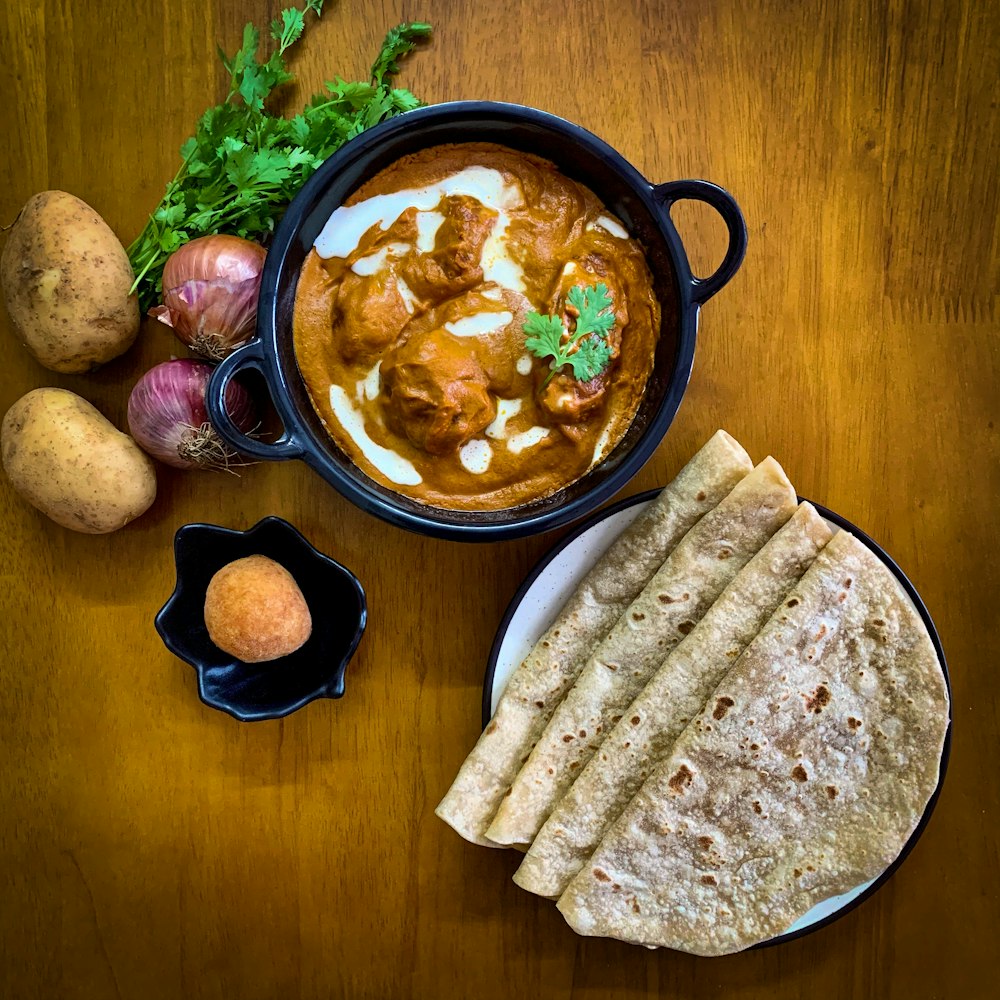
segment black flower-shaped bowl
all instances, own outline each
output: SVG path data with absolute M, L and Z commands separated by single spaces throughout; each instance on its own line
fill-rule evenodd
M 244 532 L 204 523 L 185 524 L 176 533 L 174 543 L 177 582 L 173 593 L 157 615 L 154 623 L 167 649 L 196 668 L 202 702 L 245 722 L 283 717 L 317 698 L 340 698 L 344 693 L 345 670 L 363 635 L 367 618 L 366 596 L 360 582 L 349 570 L 314 548 L 295 528 L 281 518 L 268 516 Z M 209 581 L 217 571 L 232 560 L 255 554 L 267 556 L 284 566 L 298 583 L 312 615 L 312 632 L 305 644 L 289 656 L 262 663 L 245 663 L 220 650 L 209 637 L 204 618 L 204 602 Z

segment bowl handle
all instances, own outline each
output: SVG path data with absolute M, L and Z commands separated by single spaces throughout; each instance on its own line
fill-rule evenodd
M 260 373 L 273 397 L 272 387 L 267 377 L 260 339 L 253 339 L 230 354 L 221 361 L 211 376 L 206 395 L 206 402 L 210 422 L 224 440 L 240 453 L 259 460 L 272 461 L 303 457 L 304 448 L 290 432 L 286 423 L 282 435 L 277 441 L 270 443 L 251 438 L 238 429 L 229 416 L 224 404 L 225 394 L 231 379 L 243 369 L 253 369 Z
M 677 201 L 686 199 L 703 201 L 712 207 L 722 216 L 729 234 L 729 244 L 722 262 L 713 274 L 706 278 L 692 277 L 692 298 L 699 305 L 703 305 L 733 277 L 744 259 L 748 238 L 746 224 L 737 203 L 729 193 L 715 184 L 703 180 L 687 179 L 655 185 L 653 189 L 654 197 L 662 206 L 668 217 L 672 207 Z

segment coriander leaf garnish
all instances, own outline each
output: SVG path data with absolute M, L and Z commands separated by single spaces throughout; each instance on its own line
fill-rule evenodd
M 411 92 L 390 86 L 400 59 L 430 33 L 430 26 L 422 22 L 399 25 L 388 32 L 372 69 L 371 82 L 349 83 L 338 77 L 310 100 L 302 112 L 290 119 L 266 111 L 264 105 L 275 89 L 293 80 L 282 57 L 301 38 L 306 26 L 306 14 L 322 15 L 323 0 L 305 0 L 304 8 L 286 8 L 268 27 L 274 50 L 266 60 L 260 55 L 261 33 L 252 23 L 245 26 L 240 50 L 228 57 L 220 47 L 219 56 L 230 78 L 225 102 L 204 112 L 192 137 L 181 146 L 182 164 L 144 228 L 128 249 L 143 313 L 158 301 L 163 267 L 169 254 L 196 237 L 224 232 L 255 240 L 267 239 L 292 198 L 322 162 L 349 139 L 375 124 L 422 104 Z
M 280 20 L 276 19 L 271 24 L 271 37 L 279 43 L 279 54 L 284 52 L 287 48 L 301 37 L 305 26 L 304 17 L 304 11 L 300 11 L 296 8 L 290 8 L 282 11 Z M 316 10 L 317 16 L 321 14 L 322 1 Z
M 432 29 L 430 24 L 425 22 L 414 22 L 406 24 L 401 24 L 387 33 L 380 52 L 371 70 L 372 80 L 377 86 L 381 86 L 385 78 L 395 75 L 399 69 L 397 60 L 412 50 L 419 41 L 430 35 Z
M 576 315 L 574 330 L 569 332 L 559 317 L 529 312 L 522 327 L 527 335 L 525 348 L 540 359 L 551 357 L 550 371 L 542 385 L 543 389 L 559 369 L 568 365 L 577 381 L 589 381 L 607 369 L 612 357 L 612 350 L 607 337 L 615 322 L 611 296 L 605 284 L 601 283 L 590 287 L 572 286 L 567 295 L 567 313 Z

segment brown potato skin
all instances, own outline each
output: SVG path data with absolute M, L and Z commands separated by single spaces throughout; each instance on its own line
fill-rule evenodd
M 222 650 L 247 663 L 264 662 L 288 655 L 302 646 L 310 636 L 312 628 L 311 615 L 303 594 L 291 574 L 280 564 L 263 555 L 252 555 L 228 563 L 215 573 L 207 588 L 204 611 L 206 625 L 211 639 Z
M 153 462 L 128 435 L 120 432 L 90 403 L 68 390 L 42 387 L 31 391 L 15 402 L 5 415 L 0 432 L 0 457 L 12 485 L 21 496 L 61 526 L 90 535 L 114 532 L 146 511 L 156 498 L 156 480 Z
M 95 210 L 78 198 L 63 191 L 46 191 L 30 197 L 7 237 L 0 260 L 0 287 L 16 333 L 35 358 L 45 367 L 64 374 L 89 372 L 125 352 L 136 339 L 140 320 L 136 294 L 128 295 L 134 276 L 125 251 L 117 237 Z

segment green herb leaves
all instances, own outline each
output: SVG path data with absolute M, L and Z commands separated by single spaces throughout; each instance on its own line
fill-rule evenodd
M 527 314 L 523 329 L 527 336 L 525 343 L 526 349 L 539 358 L 551 357 L 550 371 L 542 387 L 544 388 L 559 369 L 566 365 L 570 366 L 574 378 L 580 381 L 588 381 L 605 371 L 611 361 L 612 351 L 606 336 L 615 324 L 615 315 L 612 309 L 612 299 L 605 284 L 601 283 L 591 287 L 573 286 L 567 294 L 567 312 L 577 315 L 573 332 L 566 329 L 560 317 L 543 315 L 533 312 Z
M 183 244 L 203 235 L 225 232 L 256 240 L 267 239 L 285 208 L 316 168 L 345 142 L 372 125 L 422 104 L 410 91 L 390 88 L 392 76 L 398 71 L 398 60 L 431 32 L 426 23 L 402 24 L 388 32 L 372 70 L 372 81 L 350 83 L 338 77 L 308 103 L 301 113 L 290 119 L 268 113 L 263 105 L 274 90 L 294 78 L 285 68 L 284 52 L 303 36 L 308 12 L 320 16 L 324 0 L 307 0 L 303 9 L 289 8 L 270 24 L 270 37 L 276 46 L 266 61 L 259 60 L 261 34 L 252 23 L 245 26 L 241 48 L 230 58 L 220 49 L 218 54 L 231 79 L 226 101 L 204 113 L 193 136 L 181 147 L 182 165 L 141 233 L 128 249 L 143 312 L 158 301 L 163 267 L 168 256 Z
M 425 22 L 411 22 L 389 30 L 384 40 L 379 54 L 371 69 L 371 76 L 375 86 L 381 86 L 385 78 L 395 75 L 399 69 L 397 60 L 412 50 L 416 43 L 430 35 L 432 26 Z
M 283 53 L 287 48 L 301 37 L 304 29 L 304 13 L 295 8 L 291 8 L 282 11 L 280 20 L 273 20 L 270 27 L 272 38 L 279 43 L 279 54 Z M 317 6 L 307 5 L 307 9 L 313 9 L 318 17 L 322 11 L 322 0 Z

